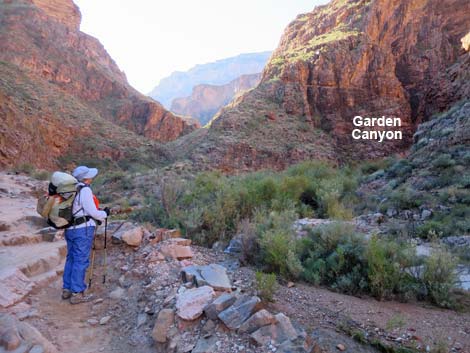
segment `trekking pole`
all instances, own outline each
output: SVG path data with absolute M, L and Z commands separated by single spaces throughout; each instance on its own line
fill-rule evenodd
M 93 275 L 94 264 L 95 254 L 95 243 L 96 237 L 94 233 L 93 243 L 92 252 L 91 261 L 91 265 L 89 273 L 89 283 L 88 288 L 92 288 L 91 287 Z
M 106 280 L 107 266 L 107 223 L 108 219 L 106 217 L 105 222 L 105 231 L 104 236 L 105 234 L 104 245 L 104 267 L 103 282 L 101 283 L 105 284 Z

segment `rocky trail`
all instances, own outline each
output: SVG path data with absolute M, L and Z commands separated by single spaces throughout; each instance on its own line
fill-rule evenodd
M 35 193 L 44 189 L 45 183 L 17 175 L 0 174 L 0 352 L 76 352 L 80 353 L 103 352 L 212 352 L 231 353 L 298 352 L 379 352 L 369 344 L 360 344 L 360 340 L 378 340 L 394 347 L 407 346 L 419 347 L 421 351 L 431 351 L 440 345 L 453 352 L 470 353 L 470 314 L 440 309 L 413 303 L 379 302 L 370 298 L 356 298 L 300 283 L 280 283 L 272 304 L 263 302 L 257 296 L 255 285 L 255 269 L 241 265 L 237 258 L 223 252 L 191 245 L 191 240 L 182 238 L 178 230 L 152 229 L 128 222 L 112 221 L 108 228 L 108 261 L 106 283 L 103 283 L 103 226 L 97 232 L 94 270 L 91 291 L 97 297 L 93 302 L 74 305 L 61 299 L 61 275 L 66 249 L 61 233 L 49 230 L 35 212 Z

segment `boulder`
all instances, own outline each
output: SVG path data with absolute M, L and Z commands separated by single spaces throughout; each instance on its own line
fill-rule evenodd
M 214 299 L 215 293 L 212 287 L 208 286 L 201 287 L 189 289 L 180 294 L 178 294 L 176 303 L 177 315 L 181 318 L 185 320 L 193 320 L 197 318 L 202 314 L 205 307 Z
M 277 322 L 274 324 L 267 325 L 260 328 L 251 334 L 251 338 L 259 345 L 265 345 L 273 341 L 275 345 L 281 345 L 284 341 L 289 340 L 293 341 L 300 335 L 293 326 L 289 318 L 283 314 L 280 313 L 274 316 Z
M 123 233 L 121 238 L 123 242 L 130 246 L 140 246 L 141 243 L 143 238 L 143 231 L 142 227 L 137 227 L 132 229 L 131 229 Z
M 12 267 L 0 269 L 0 307 L 5 308 L 11 306 L 20 301 L 32 290 L 34 284 L 18 269 Z
M 113 244 L 119 244 L 126 241 L 123 238 L 125 234 L 128 241 L 133 242 L 137 242 L 139 235 L 139 228 L 141 233 L 140 235 L 143 236 L 143 231 L 141 227 L 136 224 L 130 222 L 126 222 L 122 223 L 113 222 L 108 225 L 108 234 L 112 233 L 111 239 Z M 101 235 L 100 231 L 98 231 L 97 235 Z M 136 235 L 132 233 L 136 232 Z M 140 241 L 143 239 L 141 237 Z
M 185 267 L 182 271 L 182 277 L 184 282 L 194 282 L 197 286 L 201 286 L 208 285 L 212 287 L 216 290 L 223 291 L 231 291 L 232 285 L 230 280 L 227 275 L 226 268 L 220 265 L 216 264 L 209 264 L 211 265 L 200 266 L 196 265 Z
M 167 341 L 168 336 L 168 332 L 174 322 L 174 311 L 171 309 L 162 309 L 159 313 L 154 326 L 152 333 L 152 337 L 156 342 L 163 343 Z
M 223 252 L 234 255 L 238 255 L 242 254 L 243 250 L 243 244 L 242 235 L 237 235 L 231 239 L 228 245 Z
M 36 328 L 27 323 L 19 321 L 9 314 L 0 314 L 0 351 L 8 351 L 23 352 L 32 351 L 27 349 L 28 347 L 35 348 L 34 352 L 53 353 L 58 353 L 57 349 L 45 338 L 42 335 Z
M 208 318 L 212 320 L 216 320 L 218 318 L 218 314 L 220 313 L 231 305 L 236 301 L 236 297 L 232 295 L 227 293 L 224 293 L 217 298 L 204 309 L 204 312 Z
M 432 215 L 432 211 L 428 209 L 423 209 L 421 212 L 421 220 L 425 220 L 429 219 Z
M 255 296 L 251 297 L 246 295 L 242 295 L 236 300 L 233 305 L 229 307 L 218 315 L 219 319 L 224 322 L 227 327 L 233 330 L 237 329 L 251 316 L 254 311 L 257 304 L 261 301 L 259 297 Z
M 178 260 L 188 259 L 193 257 L 193 253 L 190 247 L 189 246 L 185 246 L 169 243 L 165 243 L 167 244 L 163 244 L 160 250 L 163 255 L 166 256 L 171 257 Z
M 267 325 L 274 324 L 278 321 L 271 313 L 264 309 L 262 309 L 254 314 L 247 320 L 241 325 L 238 331 L 241 333 L 250 333 L 250 334 L 254 332 L 260 328 Z

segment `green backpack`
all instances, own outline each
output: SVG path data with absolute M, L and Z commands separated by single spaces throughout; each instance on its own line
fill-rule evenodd
M 50 183 L 48 193 L 40 197 L 37 204 L 37 211 L 42 217 L 46 219 L 49 225 L 57 229 L 61 229 L 66 228 L 72 225 L 74 220 L 74 216 L 72 209 L 75 198 L 81 188 L 77 186 L 78 182 L 76 178 L 69 174 L 57 171 L 52 174 Z

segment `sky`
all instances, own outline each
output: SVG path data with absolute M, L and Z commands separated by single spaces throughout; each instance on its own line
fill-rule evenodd
M 315 6 L 327 3 L 328 0 L 167 0 L 73 0 L 79 7 L 82 14 L 81 30 L 99 39 L 111 56 L 125 73 L 131 85 L 146 95 L 158 84 L 159 80 L 176 71 L 185 71 L 196 65 L 210 62 L 244 53 L 258 52 L 275 49 L 286 26 L 299 14 L 312 11 Z

